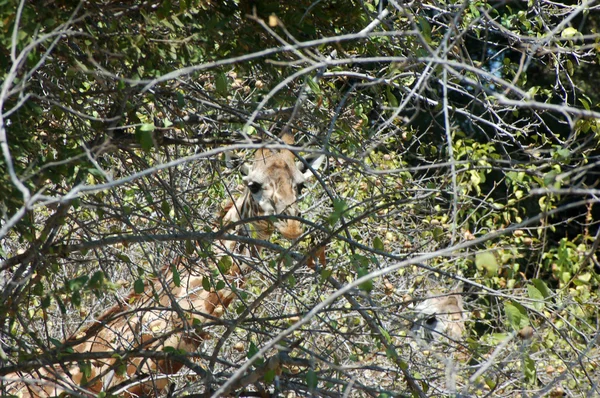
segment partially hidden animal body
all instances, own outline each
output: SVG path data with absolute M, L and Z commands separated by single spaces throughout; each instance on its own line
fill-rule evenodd
M 464 309 L 462 297 L 459 292 L 447 295 L 443 295 L 428 298 L 418 303 L 414 308 L 417 318 L 413 326 L 412 330 L 417 336 L 426 341 L 430 342 L 441 341 L 444 339 L 449 339 L 456 342 L 462 339 L 465 329 L 465 322 L 467 319 L 467 314 Z
M 156 395 L 170 383 L 168 375 L 177 374 L 186 363 L 185 357 L 167 356 L 166 352 L 196 353 L 205 338 L 202 326 L 217 319 L 236 297 L 236 290 L 242 288 L 251 268 L 246 262 L 237 260 L 238 256 L 257 259 L 260 249 L 249 245 L 240 245 L 232 241 L 215 241 L 213 247 L 214 259 L 199 259 L 195 265 L 181 257 L 165 265 L 159 277 L 147 281 L 143 294 L 132 292 L 88 327 L 65 342 L 76 353 L 95 353 L 99 357 L 90 360 L 82 366 L 72 363 L 53 363 L 25 373 L 5 377 L 4 381 L 14 378 L 19 381 L 9 386 L 8 392 L 23 397 L 45 397 L 58 395 L 64 392 L 82 396 L 96 396 L 100 392 L 124 396 Z M 311 170 L 303 170 L 293 153 L 286 149 L 277 150 L 264 148 L 257 151 L 244 179 L 246 186 L 245 192 L 228 206 L 222 219 L 221 228 L 238 223 L 235 233 L 267 241 L 276 229 L 287 239 L 297 239 L 303 232 L 300 220 L 285 217 L 299 217 L 297 201 L 304 183 L 312 174 Z M 219 259 L 230 255 L 229 269 L 223 270 L 221 276 L 226 282 L 226 288 L 205 290 L 205 280 Z M 284 133 L 280 138 L 285 144 L 292 145 L 294 141 L 292 134 Z M 316 168 L 323 158 L 316 158 Z M 247 219 L 255 219 L 247 224 L 242 222 Z

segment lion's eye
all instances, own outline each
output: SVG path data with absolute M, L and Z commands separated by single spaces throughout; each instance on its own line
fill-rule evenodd
M 260 191 L 262 187 L 261 184 L 255 182 L 251 182 L 247 185 L 252 194 L 256 194 Z

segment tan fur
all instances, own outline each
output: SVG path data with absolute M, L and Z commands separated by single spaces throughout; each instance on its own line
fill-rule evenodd
M 10 392 L 25 397 L 44 397 L 61 394 L 65 385 L 83 395 L 94 396 L 101 391 L 106 391 L 116 386 L 124 386 L 120 395 L 135 396 L 158 393 L 171 382 L 165 377 L 126 386 L 137 377 L 148 380 L 154 376 L 176 374 L 185 364 L 175 359 L 145 358 L 135 353 L 141 350 L 161 353 L 167 346 L 188 353 L 196 352 L 207 336 L 202 327 L 220 316 L 236 296 L 230 287 L 242 288 L 249 268 L 240 262 L 235 261 L 225 276 L 228 287 L 217 292 L 203 290 L 203 280 L 216 265 L 211 262 L 189 264 L 184 258 L 177 258 L 173 263 L 165 265 L 161 272 L 161 277 L 147 281 L 144 292 L 140 295 L 132 292 L 119 303 L 108 310 L 89 327 L 66 341 L 75 352 L 131 352 L 126 356 L 110 356 L 92 361 L 91 372 L 85 384 L 83 375 L 76 364 L 67 364 L 70 374 L 66 374 L 58 366 L 39 370 L 43 378 L 35 373 L 8 376 L 14 378 L 24 377 L 38 379 L 38 382 L 14 385 Z M 279 151 L 263 149 L 257 152 L 250 173 L 245 179 L 247 183 L 259 183 L 263 188 L 259 195 L 253 195 L 248 189 L 238 200 L 227 205 L 222 221 L 222 226 L 251 217 L 283 214 L 297 216 L 297 185 L 304 182 L 304 177 L 295 164 L 294 154 L 286 150 Z M 250 229 L 257 239 L 268 239 L 277 228 L 285 238 L 294 239 L 302 234 L 302 224 L 296 220 L 279 220 L 273 223 L 269 220 L 254 221 Z M 213 252 L 222 257 L 228 252 L 239 252 L 235 242 L 220 242 L 213 247 Z M 172 267 L 176 267 L 182 280 L 178 287 L 173 281 Z M 288 145 L 293 144 L 293 136 L 284 133 L 281 138 Z M 242 254 L 246 256 L 255 255 L 260 250 L 246 248 Z M 251 235 L 242 227 L 236 232 Z
M 454 341 L 460 341 L 464 334 L 467 315 L 463 307 L 462 295 L 458 294 L 449 295 L 429 298 L 416 305 L 414 309 L 417 314 L 418 320 L 413 327 L 413 331 L 427 340 L 440 341 L 444 336 Z

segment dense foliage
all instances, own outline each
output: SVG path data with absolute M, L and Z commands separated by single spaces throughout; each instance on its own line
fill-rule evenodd
M 295 133 L 303 154 L 326 153 L 329 162 L 302 197 L 306 236 L 290 245 L 276 240 L 242 295 L 209 330 L 213 338 L 192 358 L 213 375 L 208 381 L 188 369 L 173 380 L 172 396 L 213 391 L 229 380 L 230 394 L 278 392 L 287 396 L 449 396 L 460 394 L 471 396 L 594 396 L 600 394 L 599 262 L 600 96 L 596 83 L 600 77 L 600 14 L 596 2 L 394 1 L 130 1 L 66 1 L 24 2 L 0 1 L 0 194 L 2 216 L 0 227 L 0 382 L 4 388 L 17 371 L 32 371 L 31 359 L 44 357 L 49 364 L 69 352 L 61 343 L 178 255 L 199 261 L 211 245 L 191 243 L 218 226 L 221 206 L 242 188 L 237 165 L 225 161 L 225 149 L 247 157 L 258 144 L 271 142 L 284 125 Z M 420 338 L 412 326 L 419 315 L 414 309 L 425 298 L 460 291 L 468 314 L 465 333 L 458 341 Z M 306 265 L 307 254 L 316 252 L 326 246 L 326 264 Z M 250 360 L 255 378 L 234 373 Z M 281 358 L 278 370 L 266 366 L 273 357 Z M 255 355 L 260 348 L 270 348 L 263 358 Z

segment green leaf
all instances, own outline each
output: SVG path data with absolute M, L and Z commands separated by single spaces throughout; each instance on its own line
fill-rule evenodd
M 421 33 L 428 43 L 431 43 L 431 26 L 425 17 L 418 17 L 417 19 L 420 29 Z
M 173 276 L 173 282 L 176 287 L 179 287 L 181 284 L 181 277 L 176 265 L 172 265 L 171 268 Z
M 328 279 L 332 274 L 333 270 L 328 268 L 323 268 L 320 273 L 320 281 L 323 282 L 327 281 Z
M 161 203 L 161 210 L 164 215 L 168 217 L 169 217 L 171 209 L 171 207 L 167 200 L 163 200 Z
M 568 74 L 571 76 L 574 74 L 575 66 L 573 62 L 571 60 L 567 59 L 565 62 L 566 69 Z
M 226 96 L 228 93 L 228 81 L 227 77 L 223 72 L 219 72 L 216 77 L 215 80 L 215 86 L 217 93 L 221 95 L 222 96 Z
M 80 307 L 81 305 L 81 296 L 79 291 L 74 291 L 71 295 L 71 303 L 76 307 Z
M 271 384 L 275 379 L 276 374 L 275 369 L 270 369 L 266 371 L 264 376 L 264 380 L 267 384 Z
M 289 268 L 291 267 L 293 263 L 293 259 L 292 258 L 290 255 L 286 254 L 283 258 L 283 264 L 285 268 Z
M 96 177 L 103 178 L 104 178 L 104 175 L 102 171 L 97 169 L 93 167 L 92 168 L 88 168 L 88 172 L 92 175 Z
M 140 294 L 144 292 L 144 281 L 140 278 L 138 278 L 134 283 L 134 291 L 136 294 Z
M 392 92 L 389 86 L 387 87 L 386 88 L 386 96 L 390 106 L 396 108 L 397 108 L 399 104 L 397 99 L 393 93 Z
M 555 170 L 552 170 L 550 171 L 544 175 L 543 179 L 544 183 L 544 186 L 551 186 L 555 181 L 559 173 Z
M 519 331 L 524 327 L 529 325 L 529 321 L 526 310 L 522 305 L 514 301 L 505 303 L 505 311 L 508 321 L 510 325 L 515 331 Z
M 63 344 L 61 341 L 54 338 L 49 338 L 49 340 L 56 348 L 60 348 L 64 345 Z
M 577 99 L 581 102 L 585 109 L 589 111 L 590 110 L 590 106 L 589 102 L 584 99 L 580 98 Z
M 563 38 L 571 38 L 575 36 L 581 35 L 581 33 L 576 29 L 572 27 L 567 27 L 562 31 L 561 36 Z
M 544 298 L 548 298 L 551 296 L 551 292 L 543 280 L 539 279 L 532 279 L 531 281 L 538 291 L 542 294 Z
M 220 258 L 218 263 L 218 267 L 221 273 L 226 274 L 227 274 L 233 264 L 232 259 L 230 256 L 225 255 Z
M 398 364 L 400 368 L 400 369 L 405 371 L 408 370 L 409 366 L 407 362 L 401 359 L 400 359 Z
M 354 254 L 351 259 L 353 264 L 355 267 L 360 266 L 367 267 L 370 265 L 370 261 L 368 257 L 358 254 Z
M 564 148 L 560 148 L 555 152 L 559 159 L 559 160 L 563 160 L 565 161 L 570 159 L 571 153 L 568 149 Z
M 172 14 L 170 16 L 173 21 L 175 24 L 176 25 L 181 28 L 185 28 L 185 26 L 176 15 Z
M 530 385 L 533 385 L 537 383 L 537 377 L 535 363 L 530 357 L 529 355 L 525 355 L 524 362 L 524 369 L 525 377 L 527 381 Z
M 543 301 L 544 301 L 544 297 L 542 294 L 535 286 L 531 285 L 527 285 L 528 294 L 531 299 L 535 300 L 532 304 L 534 308 L 538 310 L 539 311 L 543 310 L 545 305 Z
M 439 242 L 440 241 L 443 239 L 444 235 L 444 231 L 442 227 L 438 226 L 437 226 L 433 229 L 432 234 L 434 239 Z
M 32 292 L 34 295 L 39 296 L 43 296 L 44 294 L 44 287 L 42 283 L 38 282 L 33 286 Z
M 83 276 L 78 277 L 71 280 L 67 282 L 67 287 L 68 291 L 73 292 L 80 291 L 84 285 L 88 282 L 88 278 L 89 279 L 87 275 L 83 275 Z
M 480 17 L 480 13 L 476 6 L 474 4 L 470 3 L 469 6 L 469 8 L 472 14 L 474 20 Z
M 225 288 L 225 282 L 223 280 L 219 280 L 216 285 L 215 291 L 219 291 Z
M 120 260 L 124 262 L 131 263 L 131 262 L 130 258 L 126 255 L 121 253 L 116 254 L 116 256 L 119 260 Z
M 139 127 L 139 131 L 146 132 L 153 132 L 155 129 L 155 127 L 153 123 L 144 123 Z
M 592 275 L 590 272 L 587 272 L 577 275 L 576 281 L 579 282 L 581 282 L 583 284 L 589 284 L 590 280 L 591 282 Z
M 307 78 L 307 83 L 313 93 L 317 94 L 321 94 L 321 90 L 318 84 L 314 78 L 310 77 Z
M 168 17 L 171 15 L 172 11 L 172 5 L 170 0 L 163 0 L 157 8 L 156 13 L 159 19 L 163 19 Z
M 196 245 L 190 240 L 186 240 L 185 243 L 185 250 L 186 254 L 190 255 L 194 253 Z
M 379 326 L 380 333 L 383 335 L 386 340 L 387 343 L 390 344 L 392 343 L 391 337 L 389 333 L 383 327 Z
M 211 285 L 208 277 L 203 277 L 202 282 L 202 286 L 205 291 L 209 292 L 211 289 Z
M 122 376 L 124 376 L 127 370 L 127 364 L 124 362 L 120 361 L 117 366 L 116 369 L 116 371 L 117 375 Z
M 247 354 L 247 358 L 249 359 L 253 357 L 257 354 L 259 350 L 255 343 L 254 342 L 250 342 L 250 343 Z M 261 359 L 257 359 L 255 362 L 258 366 L 262 365 L 264 363 L 264 359 L 260 358 Z
M 176 96 L 177 98 L 177 103 L 179 107 L 180 108 L 186 107 L 185 106 L 185 99 L 184 95 L 181 92 L 177 92 Z
M 318 379 L 316 373 L 313 369 L 309 369 L 306 374 L 306 380 L 307 386 L 310 391 L 314 391 L 317 387 L 318 383 Z
M 478 270 L 485 270 L 487 276 L 494 276 L 498 275 L 499 267 L 496 258 L 494 254 L 490 252 L 484 252 L 476 255 L 475 263 Z
M 96 271 L 92 276 L 89 281 L 88 284 L 89 288 L 94 289 L 99 289 L 104 286 L 105 279 L 105 275 L 103 271 Z
M 391 348 L 386 348 L 386 356 L 390 359 L 391 359 L 395 361 L 397 358 L 397 351 L 390 347 Z
M 510 335 L 507 333 L 493 333 L 486 335 L 487 339 L 488 339 L 490 344 L 497 345 L 503 342 Z
M 364 282 L 359 285 L 359 289 L 367 292 L 368 293 L 372 291 L 373 289 L 373 283 L 372 279 L 369 280 L 365 282 Z M 360 266 L 361 267 L 357 267 L 357 272 L 358 278 L 360 278 L 368 274 L 369 272 L 368 268 Z
M 153 140 L 153 136 L 154 124 L 143 124 L 136 132 L 136 138 L 138 142 L 141 146 L 144 151 L 148 151 L 153 148 L 154 144 Z
M 51 297 L 47 295 L 41 301 L 41 306 L 43 309 L 47 309 L 51 304 Z
M 384 245 L 382 241 L 379 237 L 375 237 L 373 241 L 373 245 L 374 249 L 380 251 L 384 251 Z
M 341 199 L 334 199 L 333 202 L 333 208 L 334 208 L 333 212 L 329 215 L 328 220 L 329 224 L 332 226 L 336 224 L 338 220 L 342 217 L 343 213 L 347 210 L 347 205 L 345 201 Z
M 79 363 L 78 361 L 79 368 L 82 374 L 87 378 L 91 377 L 92 372 L 91 363 L 88 361 L 80 361 Z
M 287 277 L 287 282 L 290 288 L 292 288 L 296 286 L 297 282 L 297 280 L 294 275 L 290 274 L 288 278 Z

